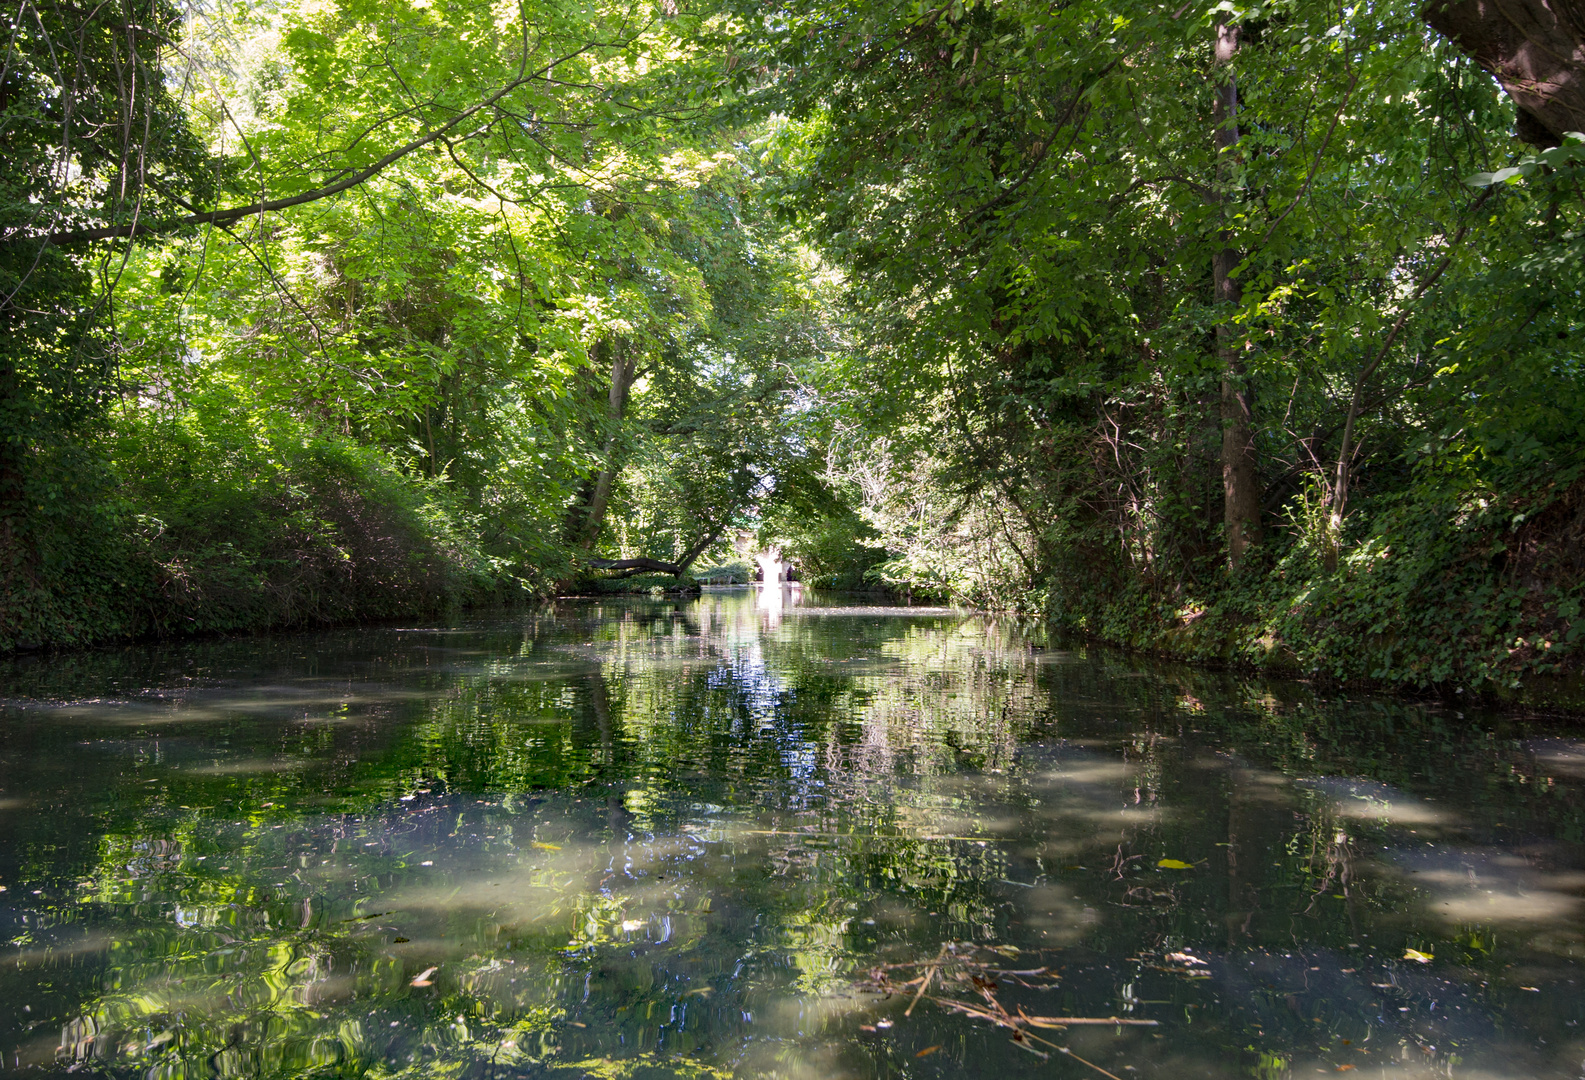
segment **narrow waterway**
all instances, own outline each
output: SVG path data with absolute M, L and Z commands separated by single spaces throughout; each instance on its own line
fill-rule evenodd
M 378 628 L 14 659 L 0 668 L 0 1069 L 19 1074 L 178 1077 L 1148 1077 L 1580 1078 L 1585 1066 L 1585 740 L 1558 726 L 1382 699 L 1326 697 L 1301 684 L 1263 682 L 1048 644 L 1036 629 L 950 610 L 864 606 L 800 591 L 744 588 L 685 602 L 567 603 L 535 613 L 445 627 Z

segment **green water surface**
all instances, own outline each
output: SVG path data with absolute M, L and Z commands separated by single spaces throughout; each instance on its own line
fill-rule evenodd
M 1213 674 L 1049 643 L 1033 628 L 950 610 L 857 606 L 835 597 L 720 589 L 690 602 L 573 603 L 493 620 L 22 657 L 0 671 L 0 1073 L 131 1077 L 1214 1077 L 1573 1078 L 1585 1075 L 1585 741 L 1562 726 Z M 1022 1015 L 1096 1023 L 1029 1026 Z

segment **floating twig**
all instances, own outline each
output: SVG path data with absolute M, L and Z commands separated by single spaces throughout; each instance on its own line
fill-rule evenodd
M 1043 1028 L 1090 1025 L 1095 1026 L 1130 1026 L 1153 1027 L 1159 1026 L 1159 1021 L 1152 1019 L 1110 1017 L 1100 1018 L 1078 1017 L 1049 1017 L 1029 1016 L 1020 1010 L 1020 1017 L 1030 1025 Z
M 904 1013 L 905 1017 L 911 1016 L 914 1009 L 927 990 L 935 976 L 942 960 L 945 956 L 948 948 L 947 944 L 943 944 L 935 961 L 926 972 L 914 998 Z

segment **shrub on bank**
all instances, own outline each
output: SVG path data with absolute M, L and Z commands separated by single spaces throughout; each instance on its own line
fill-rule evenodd
M 1344 537 L 1333 558 L 1302 531 L 1291 530 L 1269 539 L 1264 551 L 1236 574 L 1216 574 L 1199 586 L 1178 582 L 1175 590 L 1127 573 L 1054 578 L 1051 594 L 1052 614 L 1059 625 L 1127 646 L 1192 659 L 1235 663 L 1338 680 L 1420 688 L 1474 689 L 1517 687 L 1525 676 L 1581 671 L 1585 594 L 1585 482 L 1562 473 L 1512 493 L 1441 491 L 1426 486 L 1373 500 L 1355 513 L 1356 534 Z
M 668 574 L 645 573 L 628 576 L 583 576 L 575 579 L 570 586 L 569 594 L 579 596 L 624 596 L 671 597 L 697 595 L 700 590 L 698 582 L 692 574 L 686 574 L 680 579 Z
M 43 500 L 31 534 L 8 546 L 7 586 L 0 598 L 0 648 L 81 644 L 125 638 L 304 626 L 428 614 L 524 585 L 479 547 L 480 528 L 442 483 L 404 475 L 377 452 L 284 415 L 264 416 L 209 399 L 177 412 L 131 411 L 92 444 L 79 440 L 64 450 L 36 454 L 35 487 L 51 484 L 62 494 Z

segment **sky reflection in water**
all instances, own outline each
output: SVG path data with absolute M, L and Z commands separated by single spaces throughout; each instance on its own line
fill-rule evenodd
M 1558 729 L 1395 702 L 1324 699 L 1302 686 L 1241 679 L 1049 645 L 1037 629 L 941 610 L 844 606 L 838 598 L 718 590 L 693 603 L 578 604 L 469 626 L 348 631 L 16 660 L 0 672 L 0 1070 L 121 1076 L 994 1077 L 1297 1077 L 1355 1071 L 1368 1076 L 1504 1078 L 1585 1076 L 1583 742 Z M 1033 1042 L 946 1003 L 996 1013 L 1158 1022 L 1029 1029 Z

